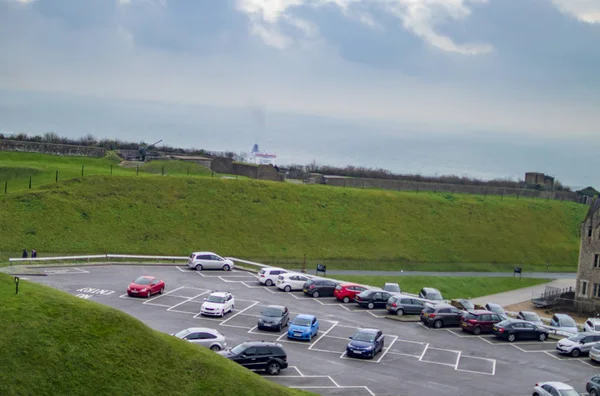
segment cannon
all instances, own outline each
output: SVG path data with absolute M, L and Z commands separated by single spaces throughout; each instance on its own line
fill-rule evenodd
M 145 145 L 139 146 L 138 151 L 137 159 L 143 162 L 145 162 L 145 160 L 149 150 L 155 147 L 158 143 L 162 142 L 162 139 L 150 145 Z

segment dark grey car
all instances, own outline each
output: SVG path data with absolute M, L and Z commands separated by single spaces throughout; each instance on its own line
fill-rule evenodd
M 459 326 L 464 312 L 448 304 L 441 303 L 435 305 L 427 304 L 421 314 L 420 318 L 423 323 L 431 327 L 440 328 L 447 326 Z
M 425 307 L 425 303 L 418 299 L 410 297 L 404 296 L 393 296 L 387 301 L 386 308 L 389 313 L 401 316 L 405 314 L 420 314 Z
M 600 376 L 595 376 L 588 380 L 588 381 L 586 385 L 586 390 L 590 395 L 591 396 L 599 396 L 600 394 Z
M 270 330 L 281 331 L 283 327 L 287 326 L 289 322 L 289 312 L 287 307 L 283 306 L 273 305 L 268 305 L 262 313 L 258 320 L 258 329 L 265 330 Z

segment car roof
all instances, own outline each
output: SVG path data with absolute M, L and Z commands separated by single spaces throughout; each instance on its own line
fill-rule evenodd
M 230 294 L 229 292 L 215 291 L 217 292 L 213 292 L 209 294 L 211 295 L 224 297 Z
M 565 314 L 558 313 L 553 315 L 555 316 L 555 317 L 560 319 L 561 318 L 568 318 L 572 319 L 569 315 Z
M 548 385 L 552 386 L 557 389 L 562 390 L 567 390 L 574 389 L 569 385 L 564 383 L 551 381 L 552 382 L 546 382 L 539 385 Z
M 209 254 L 213 255 L 217 255 L 216 253 L 207 251 L 202 251 L 198 252 L 192 252 L 192 254 L 197 255 L 205 255 Z
M 339 284 L 341 285 L 340 286 L 344 287 L 353 286 L 363 286 L 361 285 L 356 283 L 348 282 L 343 282 Z
M 385 285 L 399 285 L 398 283 L 394 282 L 386 282 Z
M 476 315 L 489 314 L 494 314 L 494 313 L 488 310 L 474 310 L 469 313 L 471 313 Z
M 598 323 L 600 323 L 600 318 L 595 318 L 591 317 L 586 320 L 589 321 L 595 324 Z
M 313 315 L 307 314 L 299 314 L 295 317 L 297 318 L 304 319 L 308 319 L 313 320 L 311 319 L 317 318 Z
M 530 311 L 520 311 L 519 313 L 523 314 L 534 315 L 539 316 L 536 312 Z
M 376 333 L 380 331 L 379 329 L 369 328 L 365 328 L 357 330 L 357 334 L 358 332 L 365 333 Z
M 271 341 L 247 341 L 242 343 L 248 346 L 259 346 L 264 345 L 273 346 L 277 346 L 281 348 L 282 348 L 282 345 L 279 343 Z
M 498 307 L 502 308 L 502 306 L 496 303 L 490 302 L 485 304 L 491 307 Z
M 184 329 L 189 331 L 193 333 L 198 332 L 207 332 L 215 334 L 221 334 L 217 331 L 219 330 L 209 328 L 199 327 L 191 327 L 191 328 Z
M 427 305 L 436 309 L 436 310 L 442 308 L 454 308 L 449 304 L 445 303 L 431 304 L 428 303 Z
M 265 308 L 272 308 L 284 310 L 287 307 L 280 305 L 269 305 Z
M 144 275 L 142 276 L 137 277 L 139 278 L 135 278 L 137 279 L 141 278 L 152 279 L 157 278 L 154 276 Z

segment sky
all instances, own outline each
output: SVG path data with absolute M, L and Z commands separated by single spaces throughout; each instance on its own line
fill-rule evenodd
M 380 167 L 400 173 L 453 174 L 484 178 L 522 179 L 527 170 L 547 173 L 572 186 L 600 185 L 598 149 L 600 145 L 600 0 L 0 0 L 0 125 L 0 131 L 42 134 L 51 131 L 70 138 L 87 135 L 151 142 L 161 139 L 170 146 L 246 152 L 257 142 L 262 150 L 278 154 L 278 163 L 310 163 Z

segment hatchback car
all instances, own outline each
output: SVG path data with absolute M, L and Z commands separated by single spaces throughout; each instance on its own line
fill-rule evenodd
M 337 282 L 325 279 L 310 279 L 303 285 L 303 290 L 304 294 L 311 296 L 315 298 L 322 297 L 330 297 L 334 296 L 334 292 L 336 287 L 338 283 Z
M 288 292 L 293 291 L 303 290 L 305 283 L 311 278 L 308 276 L 303 274 L 297 273 L 290 272 L 279 275 L 277 278 L 276 285 L 278 289 Z
M 368 358 L 373 358 L 378 353 L 382 351 L 384 347 L 384 336 L 381 330 L 373 329 L 359 329 L 353 336 L 349 337 L 351 341 L 347 344 L 346 353 L 348 357 L 358 356 Z
M 420 317 L 421 321 L 429 327 L 440 328 L 448 326 L 459 326 L 464 312 L 448 304 L 439 303 L 441 304 L 427 304 L 423 310 Z
M 584 331 L 589 332 L 596 332 L 600 333 L 600 318 L 589 318 L 585 321 L 584 326 Z
M 386 306 L 387 311 L 391 314 L 401 316 L 407 314 L 420 314 L 425 307 L 425 303 L 417 298 L 399 295 L 395 295 L 390 297 L 387 301 Z
M 528 311 L 519 311 L 516 317 L 518 319 L 523 320 L 536 325 L 544 325 L 543 321 L 541 319 L 537 313 Z
M 579 332 L 576 322 L 568 315 L 564 314 L 554 314 L 549 325 L 557 330 L 569 333 L 575 334 Z
M 178 338 L 189 341 L 194 344 L 201 345 L 215 351 L 219 351 L 226 348 L 226 340 L 224 336 L 216 330 L 208 328 L 188 328 L 172 335 Z
M 338 300 L 344 303 L 348 303 L 354 300 L 355 296 L 368 289 L 367 287 L 353 283 L 343 283 L 337 285 L 334 291 L 334 296 Z
M 214 253 L 210 252 L 195 252 L 190 255 L 187 264 L 189 268 L 194 269 L 198 271 L 208 269 L 216 269 L 220 270 L 229 271 L 234 268 L 234 264 L 232 260 L 224 258 Z
M 296 339 L 312 341 L 310 340 L 317 335 L 319 330 L 319 323 L 317 318 L 313 315 L 299 314 L 289 323 L 287 338 L 290 339 Z
M 590 352 L 591 348 L 599 342 L 600 342 L 600 334 L 594 333 L 583 332 L 564 338 L 557 342 L 556 349 L 558 353 L 569 355 L 573 357 L 578 357 L 582 354 L 586 354 Z
M 586 392 L 591 396 L 599 396 L 600 394 L 600 376 L 594 376 L 587 381 L 586 386 Z
M 574 388 L 569 385 L 563 383 L 557 382 L 547 382 L 543 383 L 539 383 L 535 385 L 534 390 L 533 396 L 582 396 L 579 392 L 575 391 Z
M 493 332 L 496 337 L 501 339 L 505 339 L 511 342 L 518 340 L 535 339 L 541 341 L 545 341 L 548 337 L 548 330 L 525 321 L 516 319 L 509 319 L 498 323 L 493 326 Z
M 476 335 L 483 333 L 489 333 L 493 331 L 493 326 L 503 320 L 500 316 L 492 312 L 485 310 L 475 310 L 464 315 L 461 320 L 461 327 L 463 331 L 471 332 Z
M 235 300 L 232 294 L 227 292 L 212 292 L 204 301 L 201 306 L 200 314 L 206 316 L 219 316 L 223 317 L 226 313 L 233 312 Z
M 271 286 L 275 284 L 279 275 L 287 273 L 287 270 L 279 268 L 261 268 L 258 273 L 257 278 L 258 282 L 267 286 Z
M 508 319 L 508 316 L 501 305 L 494 303 L 486 303 L 483 309 L 485 309 L 494 313 L 498 315 L 504 320 Z
M 357 295 L 354 300 L 359 306 L 369 308 L 367 309 L 382 308 L 387 308 L 387 301 L 393 296 L 389 293 L 381 290 L 365 290 Z
M 274 305 L 269 305 L 262 311 L 257 324 L 258 329 L 263 330 L 270 330 L 281 331 L 282 328 L 288 325 L 289 319 L 289 313 L 288 308 L 284 306 Z
M 288 368 L 287 356 L 281 344 L 273 342 L 259 341 L 251 341 L 241 343 L 230 349 L 218 352 L 222 356 L 234 361 L 247 368 L 254 371 L 265 371 L 271 375 L 278 375 L 282 369 Z
M 429 302 L 436 303 L 438 303 L 443 302 L 443 298 L 441 293 L 436 289 L 427 287 L 423 287 L 420 292 L 418 296 L 423 299 L 429 300 Z
M 130 283 L 127 289 L 127 294 L 130 296 L 140 296 L 144 297 L 149 298 L 154 294 L 163 294 L 165 287 L 165 282 L 156 277 L 148 276 L 140 276 L 135 280 Z

